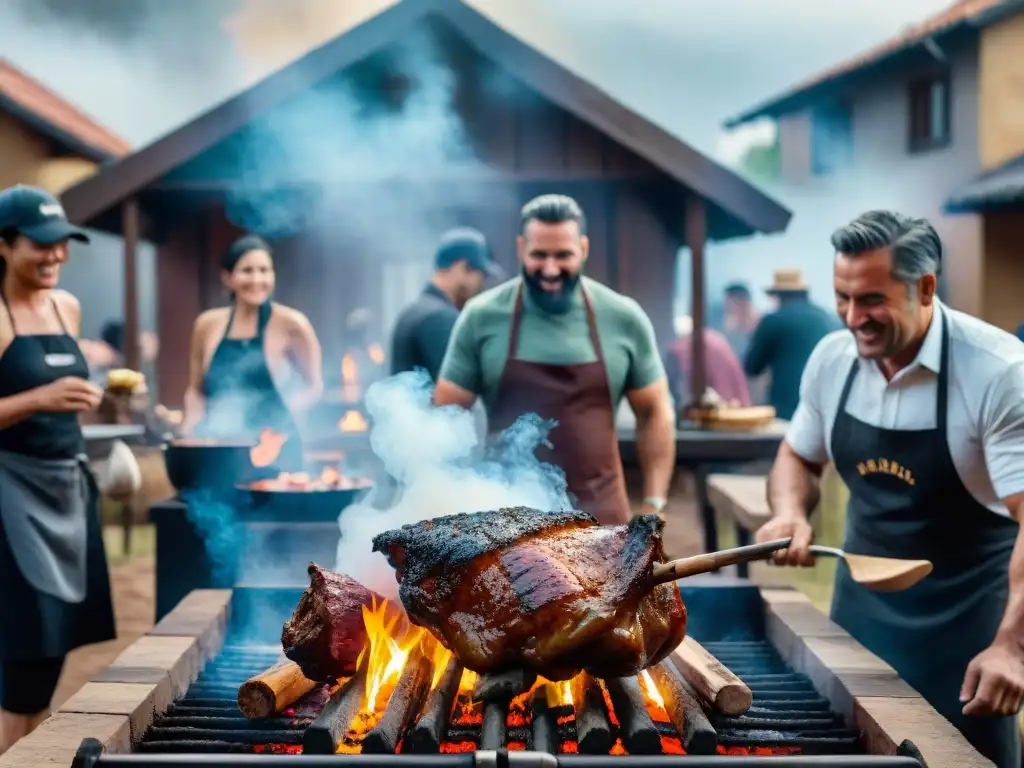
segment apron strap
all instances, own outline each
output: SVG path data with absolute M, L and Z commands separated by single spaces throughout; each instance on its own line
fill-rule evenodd
M 581 282 L 580 287 L 587 314 L 588 324 L 592 343 L 597 361 L 604 365 L 604 360 L 603 353 L 599 338 L 595 314 L 590 301 L 588 295 Z
M 936 418 L 936 425 L 943 438 L 947 438 L 948 400 L 950 348 L 950 341 L 946 314 L 942 311 L 942 346 L 940 358 L 940 368 L 938 374 L 936 404 L 937 409 Z
M 510 332 L 509 345 L 507 355 L 507 360 L 514 360 L 517 352 L 519 333 L 519 327 L 524 304 L 523 299 L 523 286 L 521 282 L 517 290 Z

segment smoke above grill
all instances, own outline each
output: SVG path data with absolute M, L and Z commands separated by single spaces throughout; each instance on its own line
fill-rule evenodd
M 372 500 L 346 508 L 339 517 L 341 532 L 335 569 L 353 576 L 368 588 L 390 598 L 398 599 L 395 573 L 382 554 L 372 552 L 372 537 L 387 530 L 450 514 L 521 506 L 553 511 L 572 509 L 563 471 L 534 457 L 534 449 L 543 443 L 554 424 L 531 414 L 521 417 L 496 440 L 485 443 L 480 439 L 475 414 L 455 406 L 433 407 L 431 379 L 423 371 L 400 374 L 372 385 L 366 393 L 365 407 L 372 423 L 370 438 L 372 449 L 399 485 L 396 500 L 385 509 L 374 508 Z

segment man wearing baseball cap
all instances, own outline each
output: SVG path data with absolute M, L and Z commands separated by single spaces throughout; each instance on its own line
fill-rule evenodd
M 481 291 L 487 278 L 502 279 L 503 271 L 492 259 L 486 239 L 482 233 L 474 229 L 464 227 L 450 230 L 443 235 L 435 253 L 435 273 L 419 298 L 402 312 L 396 323 L 392 338 L 391 373 L 396 373 L 423 368 L 436 382 L 446 350 L 451 332 L 462 308 L 468 300 Z
M 81 646 L 116 638 L 110 586 L 99 516 L 99 492 L 83 461 L 84 441 L 78 416 L 99 406 L 103 391 L 88 382 L 89 370 L 77 340 L 82 312 L 75 296 L 57 289 L 61 267 L 68 259 L 67 240 L 89 241 L 87 235 L 68 221 L 60 202 L 42 189 L 20 185 L 0 191 L 0 586 L 0 753 L 46 718 L 67 653 Z

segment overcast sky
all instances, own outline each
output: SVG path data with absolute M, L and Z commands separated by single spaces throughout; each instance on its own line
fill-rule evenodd
M 474 2 L 559 61 L 587 77 L 623 101 L 706 152 L 722 151 L 718 127 L 723 119 L 949 5 L 946 0 L 477 0 Z M 0 3 L 0 52 L 139 146 L 150 141 L 236 91 L 244 79 L 237 54 L 221 22 L 236 10 L 239 0 L 5 0 Z M 372 4 L 372 0 L 274 0 L 279 8 L 314 7 L 336 15 L 337 10 Z

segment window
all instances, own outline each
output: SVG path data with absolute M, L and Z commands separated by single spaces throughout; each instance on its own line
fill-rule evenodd
M 811 137 L 811 168 L 815 176 L 827 175 L 850 164 L 853 154 L 853 137 L 852 110 L 846 102 L 838 102 L 816 109 L 812 114 Z
M 919 79 L 911 82 L 909 89 L 909 151 L 920 152 L 940 148 L 949 144 L 951 137 L 950 104 L 950 82 L 948 73 Z

